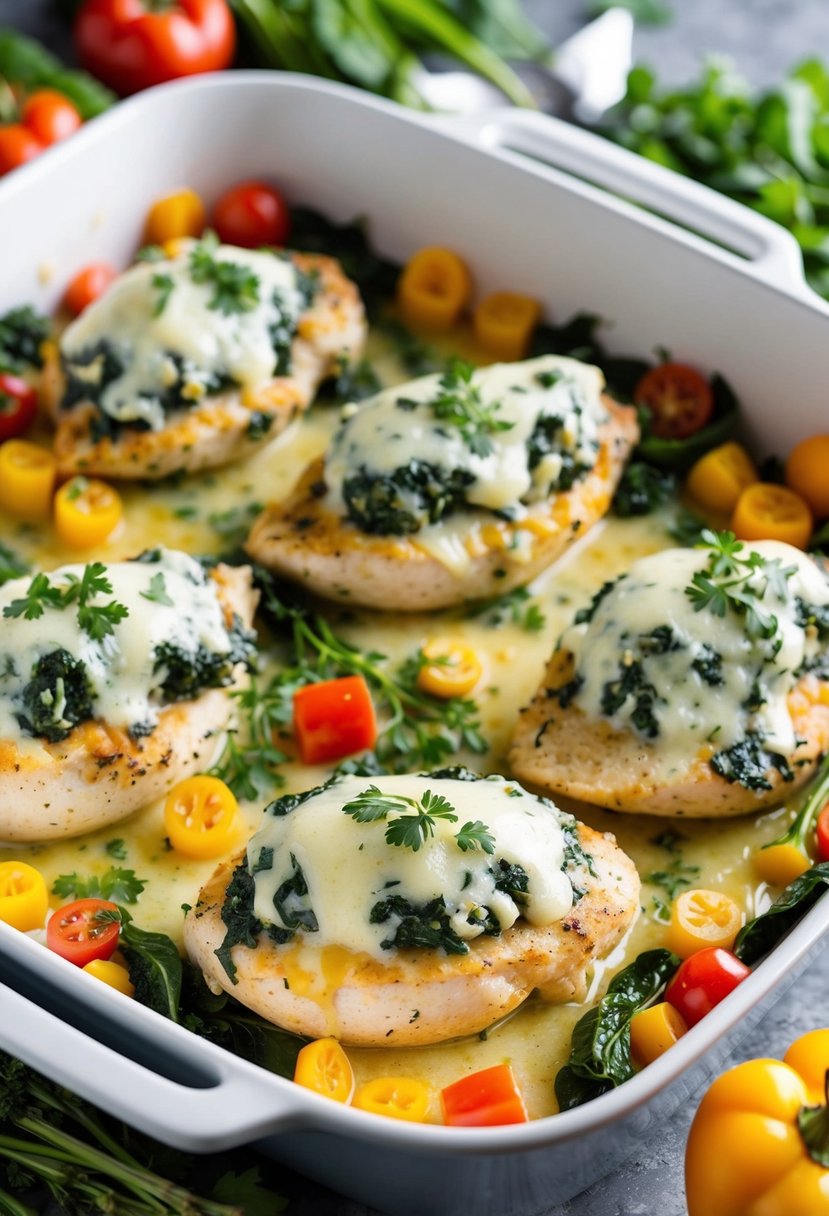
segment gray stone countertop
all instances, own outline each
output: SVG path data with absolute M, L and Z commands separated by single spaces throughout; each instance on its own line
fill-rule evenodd
M 733 58 L 740 73 L 756 84 L 774 83 L 790 65 L 815 54 L 829 59 L 829 3 L 820 0 L 672 0 L 676 18 L 667 26 L 638 28 L 635 39 L 635 60 L 653 65 L 661 77 L 680 82 L 692 77 L 706 54 L 726 54 Z M 684 1145 L 694 1107 L 679 1111 L 647 1145 L 617 1172 L 566 1204 L 552 1206 L 543 1216 L 686 1216 L 682 1178 Z M 733 1061 L 754 1056 L 781 1055 L 794 1037 L 827 1022 L 827 994 L 829 990 L 829 950 L 776 1005 L 759 1028 L 744 1043 Z M 373 1216 L 369 1210 L 296 1176 L 280 1180 L 282 1190 L 290 1196 L 289 1216 Z M 42 38 L 56 50 L 68 54 L 66 34 L 43 0 L 0 0 L 0 25 L 12 25 Z M 526 10 L 555 43 L 573 33 L 585 19 L 584 0 L 526 0 Z

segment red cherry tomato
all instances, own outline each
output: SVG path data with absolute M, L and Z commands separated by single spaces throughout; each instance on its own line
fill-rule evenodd
M 120 922 L 112 916 L 119 911 L 114 903 L 99 899 L 88 898 L 75 901 L 56 911 L 47 922 L 47 945 L 53 951 L 77 966 L 83 967 L 95 960 L 109 960 L 118 945 L 120 933 Z
M 0 373 L 0 442 L 21 436 L 32 425 L 37 413 L 37 393 L 23 378 L 7 373 Z
M 117 272 L 111 265 L 104 263 L 93 263 L 81 270 L 70 282 L 65 292 L 63 302 L 68 311 L 74 316 L 80 315 L 85 309 L 102 295 L 117 276 Z
M 162 82 L 193 74 L 224 69 L 231 62 L 235 48 L 235 26 L 226 0 L 183 0 L 162 4 L 148 0 L 85 0 L 77 12 L 73 29 L 75 48 L 84 67 L 123 96 Z
M 818 816 L 816 829 L 817 839 L 817 849 L 820 861 L 829 861 L 829 802 L 823 808 Z
M 288 207 L 282 195 L 270 186 L 258 181 L 246 181 L 235 186 L 220 198 L 213 209 L 212 224 L 221 240 L 225 243 L 246 248 L 256 248 L 267 245 L 281 246 L 286 243 L 290 227 L 290 216 Z
M 681 1014 L 688 1026 L 695 1025 L 745 979 L 750 973 L 750 969 L 730 952 L 720 947 L 709 947 L 696 952 L 683 962 L 665 993 L 665 999 Z
M 44 145 L 49 146 L 72 135 L 82 124 L 81 115 L 71 101 L 58 91 L 49 89 L 42 89 L 31 94 L 25 101 L 22 111 L 22 124 L 37 137 Z
M 21 124 L 10 124 L 0 128 L 0 176 L 4 175 L 36 157 L 45 150 L 45 145 L 33 132 Z
M 709 382 L 695 369 L 681 363 L 664 363 L 647 372 L 636 385 L 634 392 L 634 403 L 647 407 L 651 413 L 651 432 L 656 438 L 673 440 L 686 438 L 694 434 L 708 423 L 713 413 L 713 395 Z

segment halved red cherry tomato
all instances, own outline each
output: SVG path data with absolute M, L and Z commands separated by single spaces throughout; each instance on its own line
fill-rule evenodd
M 32 425 L 37 413 L 37 393 L 23 378 L 7 373 L 0 373 L 0 442 L 19 437 Z
M 49 146 L 70 136 L 83 124 L 80 113 L 70 100 L 60 92 L 50 89 L 41 89 L 31 94 L 26 100 L 22 109 L 22 121 L 24 126 L 36 136 L 44 146 Z
M 0 177 L 33 159 L 45 150 L 45 145 L 35 134 L 22 124 L 16 123 L 0 127 Z
M 715 1007 L 750 974 L 750 969 L 733 954 L 721 947 L 709 947 L 696 952 L 683 962 L 665 993 L 665 999 L 681 1014 L 688 1026 L 693 1026 Z
M 117 947 L 120 933 L 117 907 L 113 902 L 92 898 L 86 898 L 75 901 L 56 911 L 47 922 L 47 944 L 50 949 L 77 966 L 84 967 L 94 960 L 109 960 Z
M 275 189 L 260 181 L 244 181 L 225 193 L 214 206 L 212 217 L 212 225 L 221 240 L 226 243 L 246 248 L 256 248 L 267 245 L 285 245 L 290 227 L 290 216 L 288 207 L 282 195 Z
M 651 413 L 651 432 L 655 438 L 674 440 L 686 438 L 694 434 L 709 422 L 713 411 L 713 395 L 709 382 L 696 370 L 684 364 L 667 362 L 648 371 L 636 385 L 633 396 L 636 404 L 646 406 Z
M 511 1066 L 506 1063 L 476 1072 L 441 1090 L 441 1102 L 445 1124 L 452 1126 L 491 1126 L 527 1122 L 529 1118 L 524 1101 L 516 1082 Z
M 817 849 L 819 857 L 821 861 L 829 861 L 829 802 L 823 808 L 818 816 L 816 828 L 817 840 Z
M 332 762 L 374 746 L 377 736 L 376 715 L 368 686 L 363 676 L 350 676 L 308 685 L 295 692 L 293 702 L 294 732 L 302 762 L 306 764 L 322 764 Z
M 226 0 L 178 0 L 160 3 L 156 0 L 84 0 L 75 19 L 73 34 L 76 51 L 84 67 L 123 96 L 162 82 L 197 73 L 220 70 L 230 65 L 235 49 L 235 26 Z
M 115 268 L 106 263 L 92 263 L 78 272 L 68 285 L 64 295 L 63 304 L 74 317 L 79 315 L 102 295 L 117 276 Z

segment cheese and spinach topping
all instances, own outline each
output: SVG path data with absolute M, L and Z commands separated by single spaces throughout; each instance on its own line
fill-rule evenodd
M 530 504 L 571 488 L 594 468 L 599 452 L 599 428 L 608 417 L 601 400 L 604 382 L 601 370 L 569 358 L 546 356 L 532 360 L 478 369 L 457 362 L 444 376 L 430 375 L 380 393 L 356 407 L 347 407 L 326 461 L 325 483 L 329 505 L 367 533 L 383 535 L 413 534 L 436 524 L 453 513 L 478 507 L 507 519 L 520 518 Z
M 482 935 L 497 936 L 521 918 L 533 925 L 547 925 L 562 919 L 585 890 L 593 861 L 579 846 L 575 820 L 548 801 L 499 776 L 481 778 L 461 768 L 425 774 L 367 778 L 343 774 L 308 792 L 283 796 L 266 808 L 264 824 L 248 843 L 246 856 L 229 885 L 222 915 L 228 931 L 218 955 L 232 979 L 235 973 L 230 951 L 239 942 L 252 946 L 262 931 L 280 945 L 303 933 L 314 946 L 336 945 L 383 960 L 396 948 L 440 949 L 449 954 L 467 953 L 470 941 Z
M 307 308 L 315 292 L 315 280 L 297 269 L 287 256 L 220 245 L 207 237 L 171 259 L 142 262 L 129 269 L 63 333 L 60 346 L 67 387 L 60 407 L 67 410 L 80 402 L 93 402 L 98 412 L 92 427 L 98 437 L 117 434 L 122 426 L 159 431 L 169 412 L 193 407 L 206 396 L 231 388 L 248 388 L 290 372 L 290 349 L 300 315 Z
M 767 773 L 774 767 L 788 780 L 798 744 L 786 697 L 799 677 L 807 670 L 829 679 L 829 582 L 815 563 L 799 550 L 780 542 L 760 541 L 748 549 L 730 533 L 705 533 L 702 548 L 667 550 L 639 560 L 620 578 L 604 585 L 561 637 L 559 647 L 575 656 L 574 676 L 554 693 L 563 707 L 573 702 L 593 718 L 605 718 L 617 729 L 632 729 L 655 745 L 667 764 L 683 769 L 699 745 L 708 744 L 717 748 L 709 763 L 719 775 L 752 789 L 770 789 Z
M 96 718 L 139 737 L 153 733 L 160 708 L 169 703 L 195 698 L 202 690 L 230 684 L 236 664 L 249 661 L 254 652 L 253 637 L 238 617 L 227 623 L 215 583 L 196 560 L 178 551 L 155 549 L 130 562 L 64 566 L 52 572 L 9 581 L 0 588 L 2 627 L 0 634 L 0 738 L 13 739 L 28 735 L 58 743 L 82 722 Z

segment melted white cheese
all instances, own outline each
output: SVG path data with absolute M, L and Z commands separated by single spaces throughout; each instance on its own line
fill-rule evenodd
M 216 289 L 212 283 L 195 283 L 190 272 L 190 249 L 169 260 L 137 264 L 118 277 L 107 292 L 66 329 L 61 340 L 61 352 L 75 376 L 97 386 L 104 366 L 101 356 L 85 367 L 76 361 L 105 340 L 125 366 L 122 374 L 110 382 L 99 397 L 103 412 L 122 423 L 140 421 L 160 430 L 166 420 L 159 398 L 180 376 L 171 354 L 183 359 L 187 370 L 186 395 L 196 402 L 204 395 L 212 378 L 225 376 L 241 387 L 257 385 L 273 377 L 276 359 L 271 327 L 285 321 L 293 328 L 303 305 L 293 263 L 267 252 L 256 252 L 221 245 L 211 252 L 215 262 L 229 262 L 252 272 L 258 281 L 258 304 L 246 311 L 226 313 L 211 305 Z M 158 284 L 160 276 L 172 282 L 164 303 Z
M 602 698 L 606 683 L 619 680 L 621 667 L 638 661 L 656 696 L 653 711 L 660 729 L 653 742 L 669 763 L 682 764 L 699 744 L 709 741 L 719 749 L 731 747 L 750 731 L 762 733 L 769 748 L 791 756 L 796 742 L 787 700 L 797 669 L 820 649 L 814 632 L 797 624 L 797 597 L 812 605 L 829 604 L 829 584 L 813 561 L 800 551 L 782 543 L 766 541 L 750 547 L 768 561 L 779 560 L 783 567 L 794 567 L 782 597 L 767 589 L 758 604 L 778 619 L 780 648 L 775 656 L 768 642 L 748 636 L 743 616 L 730 609 L 721 617 L 707 606 L 697 611 L 686 591 L 696 573 L 706 570 L 709 550 L 672 549 L 638 560 L 599 603 L 589 624 L 573 625 L 563 635 L 559 644 L 576 655 L 576 675 L 584 681 L 573 699 L 590 717 L 603 717 Z M 711 650 L 721 656 L 721 683 L 708 683 L 693 666 L 694 660 L 704 663 Z M 670 628 L 675 648 L 659 653 L 649 652 L 647 635 L 666 626 Z M 636 704 L 631 694 L 610 720 L 617 729 L 635 728 L 631 718 Z M 758 678 L 768 699 L 752 712 L 746 706 Z M 760 571 L 751 584 L 761 593 L 764 580 Z
M 495 511 L 514 510 L 546 496 L 560 474 L 565 453 L 587 469 L 596 464 L 598 427 L 608 417 L 600 398 L 605 381 L 599 369 L 565 357 L 545 356 L 520 363 L 499 364 L 475 371 L 471 384 L 480 391 L 483 406 L 495 407 L 494 419 L 508 428 L 486 433 L 489 450 L 484 456 L 472 450 L 459 427 L 437 417 L 431 406 L 442 394 L 440 375 L 431 375 L 383 391 L 361 404 L 358 410 L 347 408 L 326 460 L 325 478 L 328 505 L 341 516 L 348 513 L 342 487 L 349 478 L 363 471 L 376 475 L 388 475 L 416 460 L 450 471 L 465 471 L 473 479 L 465 491 L 467 505 Z M 528 441 L 541 418 L 561 420 L 554 449 L 530 469 Z M 418 515 L 407 491 L 400 490 L 401 502 Z M 555 377 L 555 383 L 544 385 L 546 377 Z
M 395 916 L 381 924 L 370 924 L 371 907 L 394 894 L 420 906 L 442 895 L 454 932 L 468 940 L 481 934 L 482 927 L 468 921 L 480 908 L 489 908 L 504 930 L 521 917 L 538 926 L 561 920 L 573 904 L 573 887 L 563 868 L 565 843 L 559 812 L 501 776 L 477 781 L 409 775 L 370 778 L 346 776 L 323 788 L 285 816 L 265 815 L 264 824 L 248 843 L 247 860 L 255 882 L 254 913 L 263 923 L 286 927 L 274 905 L 274 895 L 299 865 L 308 887 L 307 903 L 317 917 L 318 930 L 303 939 L 313 946 L 337 945 L 388 960 L 389 952 L 381 943 L 393 936 L 400 919 Z M 389 820 L 359 823 L 341 808 L 375 783 L 384 795 L 399 794 L 420 800 L 426 790 L 442 795 L 453 805 L 458 821 L 435 820 L 434 836 L 417 851 L 387 844 L 384 834 Z M 499 859 L 522 866 L 528 877 L 528 901 L 519 907 L 510 895 L 494 890 Z M 495 840 L 494 854 L 461 850 L 454 836 L 466 822 L 482 820 Z M 263 849 L 273 849 L 272 867 L 256 871 Z
M 79 627 L 77 602 L 58 609 L 47 605 L 40 618 L 5 617 L 2 610 L 25 595 L 32 579 L 28 576 L 3 584 L 0 594 L 0 738 L 21 738 L 17 714 L 23 711 L 22 694 L 39 659 L 61 648 L 85 664 L 94 700 L 95 718 L 124 730 L 137 724 L 154 724 L 157 719 L 159 690 L 167 671 L 156 663 L 155 648 L 166 641 L 193 655 L 201 644 L 213 654 L 225 655 L 232 649 L 214 580 L 206 578 L 200 564 L 184 553 L 161 549 L 159 563 L 119 562 L 105 567 L 112 593 L 96 593 L 88 602 L 97 607 L 116 601 L 128 608 L 128 615 L 113 626 L 113 633 L 96 642 Z M 82 579 L 84 565 L 66 565 L 48 574 L 51 585 L 63 588 L 69 575 Z M 170 605 L 147 599 L 141 593 L 152 593 L 151 578 L 161 573 Z M 60 718 L 59 702 L 53 717 Z

